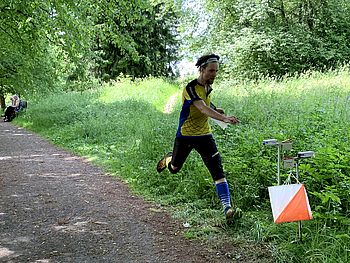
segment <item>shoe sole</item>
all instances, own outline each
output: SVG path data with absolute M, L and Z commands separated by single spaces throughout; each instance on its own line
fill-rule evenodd
M 165 170 L 166 166 L 165 168 L 165 159 L 163 159 L 159 161 L 157 165 L 157 169 L 156 167 L 158 173 L 163 172 L 161 171 Z

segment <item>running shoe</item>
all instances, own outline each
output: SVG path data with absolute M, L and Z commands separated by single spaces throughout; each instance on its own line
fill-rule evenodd
M 167 159 L 172 157 L 172 152 L 167 153 L 158 163 L 157 166 L 157 168 L 156 168 L 158 173 L 162 172 L 166 167 L 167 165 L 166 163 Z
M 242 210 L 240 208 L 236 208 L 230 207 L 225 210 L 225 216 L 227 221 L 230 222 L 234 220 L 235 219 L 241 218 L 242 216 Z

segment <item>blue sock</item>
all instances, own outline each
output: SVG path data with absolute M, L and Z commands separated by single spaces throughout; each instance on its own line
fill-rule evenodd
M 228 208 L 229 209 L 231 206 L 230 193 L 227 181 L 216 184 L 216 191 L 219 197 L 224 209 L 225 214 Z

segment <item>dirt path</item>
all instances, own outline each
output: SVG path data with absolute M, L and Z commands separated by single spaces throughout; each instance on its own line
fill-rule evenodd
M 182 224 L 174 220 L 158 207 L 132 195 L 128 190 L 127 186 L 116 179 L 105 174 L 85 160 L 57 148 L 39 137 L 9 123 L 0 122 L 0 262 L 40 262 L 45 263 L 62 262 L 109 262 L 124 263 L 140 262 L 145 263 L 152 262 L 261 262 L 258 256 L 254 258 L 245 250 L 228 246 L 224 249 L 215 250 L 207 244 L 187 240 L 182 237 Z

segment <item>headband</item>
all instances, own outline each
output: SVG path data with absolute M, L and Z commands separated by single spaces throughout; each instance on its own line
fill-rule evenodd
M 208 59 L 206 59 L 208 60 L 204 62 L 199 66 L 201 67 L 209 63 L 214 62 L 219 62 L 219 60 L 217 58 L 213 57 Z

